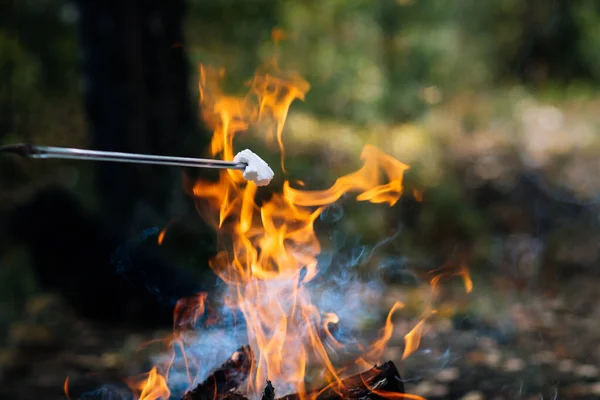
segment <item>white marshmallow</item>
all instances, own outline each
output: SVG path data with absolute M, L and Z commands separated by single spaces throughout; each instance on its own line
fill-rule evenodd
M 269 184 L 274 176 L 274 173 L 267 163 L 254 153 L 248 149 L 241 151 L 235 156 L 233 161 L 246 163 L 247 165 L 243 173 L 243 177 L 247 180 L 252 181 L 258 186 L 265 186 Z

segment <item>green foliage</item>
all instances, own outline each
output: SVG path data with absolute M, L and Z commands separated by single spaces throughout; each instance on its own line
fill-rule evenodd
M 5 22 L 0 30 L 0 74 L 3 78 L 0 82 L 0 137 L 10 134 L 29 140 L 38 135 L 40 131 L 59 126 L 63 123 L 62 114 L 69 113 L 74 108 L 82 108 L 75 105 L 80 101 L 79 81 L 78 44 L 70 15 L 74 13 L 73 6 L 60 0 L 41 2 L 12 2 L 0 5 L 0 13 Z M 76 120 L 78 116 L 70 116 Z M 23 29 L 26 25 L 31 28 Z
M 36 109 L 40 101 L 39 91 L 40 81 L 40 66 L 36 57 L 23 47 L 21 42 L 17 39 L 8 35 L 4 32 L 0 32 L 0 74 L 3 78 L 0 84 L 0 125 L 10 133 L 16 130 L 25 130 L 31 127 L 27 115 Z
M 598 132 L 597 105 L 592 104 L 600 77 L 600 6 L 597 0 L 562 1 L 530 0 L 322 0 L 230 0 L 208 1 L 192 0 L 188 2 L 185 44 L 194 74 L 200 62 L 227 69 L 226 89 L 239 93 L 245 90 L 243 83 L 253 75 L 256 67 L 277 53 L 283 70 L 295 70 L 312 84 L 305 102 L 294 102 L 284 137 L 290 156 L 286 162 L 289 178 L 306 180 L 309 188 L 324 188 L 338 176 L 354 170 L 361 146 L 374 136 L 383 149 L 411 165 L 411 180 L 407 180 L 407 197 L 412 187 L 426 188 L 426 200 L 413 232 L 404 232 L 403 245 L 415 255 L 420 245 L 424 254 L 444 238 L 453 235 L 464 241 L 486 241 L 490 234 L 487 215 L 469 201 L 467 182 L 455 175 L 455 169 L 468 168 L 456 162 L 459 152 L 472 163 L 485 156 L 496 156 L 497 147 L 475 151 L 477 137 L 505 134 L 503 152 L 511 145 L 523 151 L 525 145 L 513 138 L 521 135 L 523 105 L 541 100 L 559 108 L 576 110 L 569 118 L 580 121 L 593 121 L 579 130 Z M 0 141 L 11 142 L 34 139 L 41 143 L 75 146 L 85 140 L 86 128 L 81 96 L 80 51 L 75 30 L 76 10 L 65 0 L 11 2 L 12 8 L 0 3 Z M 62 165 L 54 170 L 46 166 L 20 174 L 0 169 L 0 182 L 71 174 L 80 176 L 73 188 L 88 206 L 94 202 L 91 167 Z M 376 240 L 396 209 L 371 211 L 369 205 L 348 205 L 344 228 Z M 2 277 L 7 286 L 0 289 L 10 309 L 22 300 L 19 293 L 30 293 L 34 287 L 24 259 L 14 253 L 6 253 L 2 266 L 11 264 Z M 204 260 L 205 254 L 192 253 L 183 244 L 172 252 L 189 255 L 180 261 Z M 274 27 L 282 28 L 286 37 L 275 50 L 270 39 Z M 277 150 L 256 148 L 273 166 L 279 163 Z M 306 127 L 293 132 L 293 113 L 304 111 Z M 532 74 L 539 90 L 533 91 L 515 84 Z M 565 81 L 559 67 L 569 64 L 577 65 Z M 545 42 L 532 61 L 533 42 Z M 212 244 L 201 243 L 209 254 Z M 555 38 L 564 38 L 565 43 L 555 44 Z
M 589 65 L 592 73 L 596 79 L 600 79 L 600 54 L 597 49 L 600 47 L 600 30 L 599 26 L 600 18 L 600 5 L 597 1 L 591 0 L 583 0 L 574 3 L 575 13 L 575 19 L 582 33 L 577 49 L 579 54 Z
M 24 304 L 28 297 L 36 293 L 38 289 L 34 274 L 31 268 L 29 257 L 21 248 L 12 248 L 0 257 L 0 333 L 6 329 L 8 323 L 18 318 Z

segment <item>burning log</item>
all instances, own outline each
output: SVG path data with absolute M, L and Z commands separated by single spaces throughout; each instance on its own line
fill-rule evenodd
M 364 400 L 373 399 L 382 400 L 390 397 L 389 394 L 404 394 L 404 387 L 399 373 L 395 365 L 391 360 L 379 366 L 376 366 L 364 372 L 342 380 L 342 385 L 340 386 L 333 384 L 310 393 L 306 397 L 318 400 L 346 400 L 359 399 Z M 300 394 L 290 394 L 276 400 L 301 400 Z
M 247 380 L 253 360 L 253 355 L 250 347 L 246 345 L 237 350 L 232 356 L 218 368 L 207 378 L 194 389 L 186 393 L 182 400 L 214 400 L 218 399 L 223 400 L 242 400 L 246 398 L 232 391 L 237 389 L 243 382 Z
M 390 361 L 379 366 L 376 366 L 369 370 L 342 380 L 342 385 L 338 386 L 333 384 L 310 393 L 302 397 L 298 394 L 292 394 L 276 399 L 279 400 L 299 400 L 303 398 L 313 398 L 317 400 L 382 400 L 390 397 L 390 394 L 404 394 L 404 387 L 399 373 L 394 363 Z M 230 385 L 228 390 L 225 386 L 215 388 L 214 377 L 210 377 L 195 389 L 187 393 L 182 400 L 248 400 L 245 396 L 232 392 L 234 388 Z M 266 386 L 261 400 L 274 400 L 276 391 L 269 380 Z M 220 369 L 223 374 L 224 368 L 229 363 L 225 363 Z

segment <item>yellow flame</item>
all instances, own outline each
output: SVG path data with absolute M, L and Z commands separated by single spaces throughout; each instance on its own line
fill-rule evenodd
M 397 399 L 420 400 L 427 400 L 419 395 L 408 394 L 404 393 L 399 393 L 382 390 L 372 386 L 371 387 L 361 373 L 361 379 L 366 388 L 368 388 L 375 396 L 379 396 L 383 398 L 390 399 Z
M 395 311 L 402 309 L 405 305 L 400 302 L 395 302 L 388 314 L 381 338 L 380 338 L 372 344 L 372 348 L 365 358 L 378 361 L 383 353 L 388 343 L 392 336 L 394 327 L 392 320 L 392 317 Z
M 230 244 L 211 261 L 211 267 L 224 281 L 236 288 L 236 299 L 232 302 L 243 314 L 250 331 L 249 338 L 251 347 L 258 350 L 249 390 L 256 394 L 267 379 L 294 387 L 301 393 L 305 393 L 304 383 L 308 356 L 312 355 L 332 379 L 339 382 L 338 370 L 332 365 L 318 330 L 322 324 L 320 312 L 312 303 L 309 292 L 302 284 L 310 281 L 317 273 L 317 255 L 322 251 L 313 226 L 324 207 L 334 202 L 347 192 L 358 192 L 357 200 L 394 205 L 402 194 L 402 176 L 408 166 L 372 146 L 366 146 L 361 156 L 364 162 L 362 169 L 338 179 L 331 188 L 321 191 L 306 191 L 292 188 L 286 179 L 282 194 L 277 193 L 261 205 L 255 202 L 257 187 L 252 183 L 245 183 L 238 171 L 223 171 L 218 182 L 197 181 L 191 190 L 199 201 L 220 212 L 218 220 L 205 213 Z M 283 152 L 282 132 L 290 104 L 296 99 L 303 99 L 310 85 L 295 76 L 284 78 L 276 71 L 259 74 L 250 82 L 250 96 L 241 99 L 225 96 L 214 81 L 223 77 L 222 73 L 201 67 L 201 98 L 205 117 L 214 129 L 211 151 L 212 155 L 222 154 L 224 159 L 233 159 L 233 140 L 235 135 L 255 124 L 264 124 L 265 119 L 272 122 L 279 145 Z M 325 325 L 334 321 L 330 315 L 325 320 Z M 392 327 L 390 323 L 387 332 L 387 343 Z M 381 352 L 383 347 L 383 341 L 378 345 Z M 342 346 L 333 340 L 333 345 Z
M 437 311 L 433 310 L 424 318 L 420 320 L 410 332 L 404 336 L 405 346 L 403 354 L 402 359 L 405 359 L 417 350 L 420 344 L 421 339 L 424 333 L 427 318 L 432 315 L 437 313 Z
M 413 196 L 417 202 L 423 202 L 423 192 L 418 190 L 419 189 L 413 188 L 412 192 Z
M 339 317 L 334 313 L 324 313 L 323 328 L 331 345 L 338 349 L 343 348 L 343 344 L 340 343 L 333 335 L 330 330 L 329 325 L 332 324 L 337 324 L 339 321 Z
M 157 243 L 158 245 L 162 245 L 163 240 L 166 233 L 166 228 L 163 228 L 159 234 L 157 239 Z
M 292 189 L 287 181 L 284 185 L 284 195 L 291 203 L 301 206 L 317 206 L 328 205 L 335 202 L 344 194 L 348 192 L 358 192 L 357 201 L 369 201 L 373 203 L 386 203 L 393 206 L 401 196 L 403 189 L 402 182 L 403 174 L 409 167 L 405 164 L 382 152 L 373 146 L 366 145 L 361 155 L 361 159 L 365 161 L 363 167 L 357 171 L 337 179 L 333 186 L 326 190 L 320 191 L 307 191 Z M 382 178 L 380 170 L 384 170 L 387 177 L 387 182 Z
M 148 400 L 169 399 L 170 393 L 165 378 L 158 373 L 155 366 L 148 374 L 147 378 L 143 380 L 141 384 L 137 388 L 142 390 L 138 398 L 141 400 Z

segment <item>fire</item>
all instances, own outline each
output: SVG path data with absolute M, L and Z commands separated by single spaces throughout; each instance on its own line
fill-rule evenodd
M 160 232 L 157 239 L 157 243 L 158 245 L 162 245 L 162 243 L 166 234 L 167 229 L 166 228 L 162 228 L 164 229 L 160 231 Z
M 364 161 L 363 167 L 357 171 L 340 178 L 328 190 L 312 191 L 293 189 L 288 181 L 284 182 L 283 193 L 273 195 L 270 200 L 260 205 L 255 202 L 256 186 L 242 179 L 237 171 L 223 171 L 217 183 L 198 181 L 191 190 L 197 198 L 219 210 L 219 218 L 215 228 L 231 243 L 230 247 L 220 252 L 212 262 L 211 267 L 222 279 L 235 289 L 235 297 L 230 305 L 243 313 L 248 327 L 250 344 L 257 357 L 248 389 L 249 393 L 258 393 L 267 379 L 276 382 L 276 386 L 305 393 L 304 383 L 309 355 L 314 356 L 332 378 L 339 381 L 338 370 L 332 365 L 318 330 L 322 324 L 320 312 L 312 303 L 310 293 L 304 285 L 318 274 L 317 256 L 321 248 L 313 227 L 314 222 L 326 206 L 336 201 L 345 193 L 357 192 L 357 200 L 394 205 L 402 194 L 402 177 L 407 166 L 372 146 L 366 146 L 361 156 Z M 233 141 L 236 134 L 268 119 L 273 121 L 275 134 L 283 154 L 282 130 L 291 101 L 303 98 L 310 85 L 299 78 L 283 78 L 275 71 L 257 75 L 250 84 L 250 97 L 237 99 L 223 95 L 213 80 L 224 75 L 201 67 L 201 98 L 205 116 L 215 129 L 211 149 L 213 157 L 220 155 L 226 160 L 234 158 Z M 391 335 L 391 326 L 386 331 L 386 343 Z M 334 320 L 330 314 L 325 321 Z
M 157 239 L 157 243 L 159 246 L 162 245 L 163 242 L 166 234 L 170 227 L 173 223 L 175 221 L 171 220 L 159 233 Z
M 139 400 L 151 400 L 168 399 L 170 395 L 170 391 L 167 385 L 165 377 L 159 374 L 155 366 L 141 381 L 142 382 L 137 385 L 137 389 L 140 391 Z
M 403 193 L 403 174 L 410 167 L 369 144 L 362 150 L 363 167 L 338 179 L 326 190 L 308 190 L 292 188 L 289 180 L 284 180 L 282 192 L 261 203 L 256 200 L 257 186 L 244 180 L 240 171 L 223 170 L 217 183 L 201 180 L 191 185 L 190 192 L 196 199 L 199 212 L 217 229 L 223 248 L 209 265 L 229 287 L 228 306 L 242 313 L 248 330 L 248 339 L 255 361 L 252 365 L 247 390 L 249 396 L 256 397 L 268 379 L 273 382 L 280 395 L 293 391 L 299 393 L 302 399 L 312 396 L 304 385 L 309 363 L 319 366 L 331 385 L 341 385 L 342 370 L 332 362 L 324 341 L 333 349 L 341 349 L 344 345 L 334 338 L 328 326 L 339 322 L 339 317 L 333 313 L 322 313 L 313 302 L 307 285 L 319 272 L 317 257 L 322 249 L 314 229 L 315 221 L 326 207 L 347 193 L 355 193 L 357 201 L 395 205 Z M 265 131 L 268 141 L 276 139 L 281 151 L 281 166 L 284 171 L 283 129 L 291 102 L 304 99 L 310 85 L 297 75 L 283 75 L 272 61 L 248 83 L 248 96 L 238 98 L 221 92 L 219 82 L 224 76 L 224 71 L 201 66 L 199 88 L 203 117 L 214 131 L 210 148 L 211 156 L 232 160 L 234 156 L 234 138 L 256 125 Z M 206 312 L 206 294 L 201 294 L 195 299 L 182 301 L 176 306 L 174 333 L 169 345 L 183 349 L 185 332 L 194 330 L 194 321 Z M 153 368 L 143 382 L 136 386 L 139 400 L 167 399 L 170 393 L 167 384 L 171 359 L 166 366 Z M 390 311 L 380 338 L 367 348 L 354 364 L 370 366 L 379 361 L 393 332 L 392 314 L 404 306 L 398 301 Z M 403 359 L 416 350 L 425 328 L 425 319 L 434 314 L 434 309 L 405 337 L 406 347 Z M 445 271 L 431 280 L 433 288 L 448 274 L 461 275 L 469 292 L 472 286 L 467 269 Z M 421 399 L 417 396 L 377 392 L 380 396 L 412 399 Z M 192 388 L 191 360 L 185 359 L 188 381 Z M 303 181 L 294 181 L 297 186 L 304 187 Z M 165 238 L 162 230 L 159 243 Z
M 428 313 L 428 316 L 424 318 L 416 324 L 414 328 L 404 337 L 405 343 L 405 348 L 403 354 L 402 359 L 405 359 L 417 350 L 419 346 L 422 335 L 423 336 L 426 325 L 427 317 L 437 313 L 437 310 L 433 310 Z
M 67 399 L 70 400 L 69 389 L 69 377 L 67 376 L 63 385 L 63 390 Z
M 213 270 L 235 290 L 231 306 L 242 312 L 249 330 L 249 341 L 257 356 L 247 391 L 254 394 L 259 392 L 267 379 L 273 381 L 278 388 L 306 393 L 304 384 L 309 357 L 324 368 L 326 375 L 339 382 L 339 372 L 330 360 L 321 338 L 320 329 L 323 324 L 329 337 L 328 323 L 337 322 L 335 314 L 326 314 L 323 321 L 320 311 L 313 305 L 310 294 L 306 286 L 318 273 L 317 255 L 322 251 L 313 225 L 325 207 L 349 192 L 357 192 L 357 200 L 394 205 L 401 196 L 403 174 L 409 167 L 372 146 L 366 146 L 361 155 L 364 165 L 358 171 L 339 178 L 329 189 L 318 191 L 294 189 L 286 179 L 283 185 L 283 192 L 274 194 L 271 199 L 260 205 L 255 202 L 257 188 L 252 182 L 245 182 L 237 171 L 223 171 L 218 182 L 198 181 L 191 190 L 199 201 L 219 211 L 218 221 L 210 217 L 221 235 L 230 243 L 229 247 L 221 251 L 210 264 Z M 256 124 L 263 124 L 265 119 L 273 121 L 274 129 L 266 132 L 270 135 L 275 134 L 283 155 L 282 130 L 290 105 L 294 99 L 303 99 L 310 85 L 297 77 L 283 78 L 276 70 L 257 75 L 250 83 L 250 95 L 241 99 L 226 96 L 219 90 L 215 80 L 223 77 L 222 73 L 202 67 L 200 90 L 203 110 L 214 129 L 211 154 L 230 161 L 234 154 L 233 144 L 235 135 Z M 376 342 L 367 356 L 380 356 L 391 335 L 391 312 L 383 338 Z M 335 346 L 342 346 L 334 339 Z
M 372 203 L 386 203 L 392 207 L 398 200 L 403 192 L 402 180 L 404 171 L 408 169 L 407 165 L 382 152 L 373 146 L 366 145 L 360 158 L 365 161 L 363 167 L 357 171 L 337 179 L 333 186 L 326 190 L 320 191 L 311 191 L 295 190 L 290 187 L 289 182 L 285 182 L 283 192 L 287 200 L 292 204 L 302 206 L 322 206 L 331 204 L 338 200 L 344 194 L 350 192 L 358 192 L 357 201 L 368 201 Z M 387 184 L 381 176 L 380 169 L 384 170 L 387 176 Z
M 423 192 L 418 190 L 419 189 L 413 188 L 412 195 L 413 193 L 413 196 L 417 202 L 423 202 Z
M 366 358 L 373 360 L 379 360 L 393 334 L 393 330 L 394 326 L 392 321 L 392 317 L 395 311 L 403 308 L 405 306 L 400 302 L 395 302 L 388 314 L 381 338 L 376 341 L 372 344 L 372 348 L 369 354 L 366 355 Z
M 435 292 L 439 285 L 441 280 L 447 279 L 451 277 L 457 276 L 461 278 L 463 282 L 466 292 L 469 293 L 473 290 L 473 283 L 469 271 L 465 262 L 461 261 L 458 265 L 452 263 L 448 263 L 435 270 L 431 271 L 431 273 L 436 273 L 436 275 L 430 280 L 430 284 L 434 292 Z

